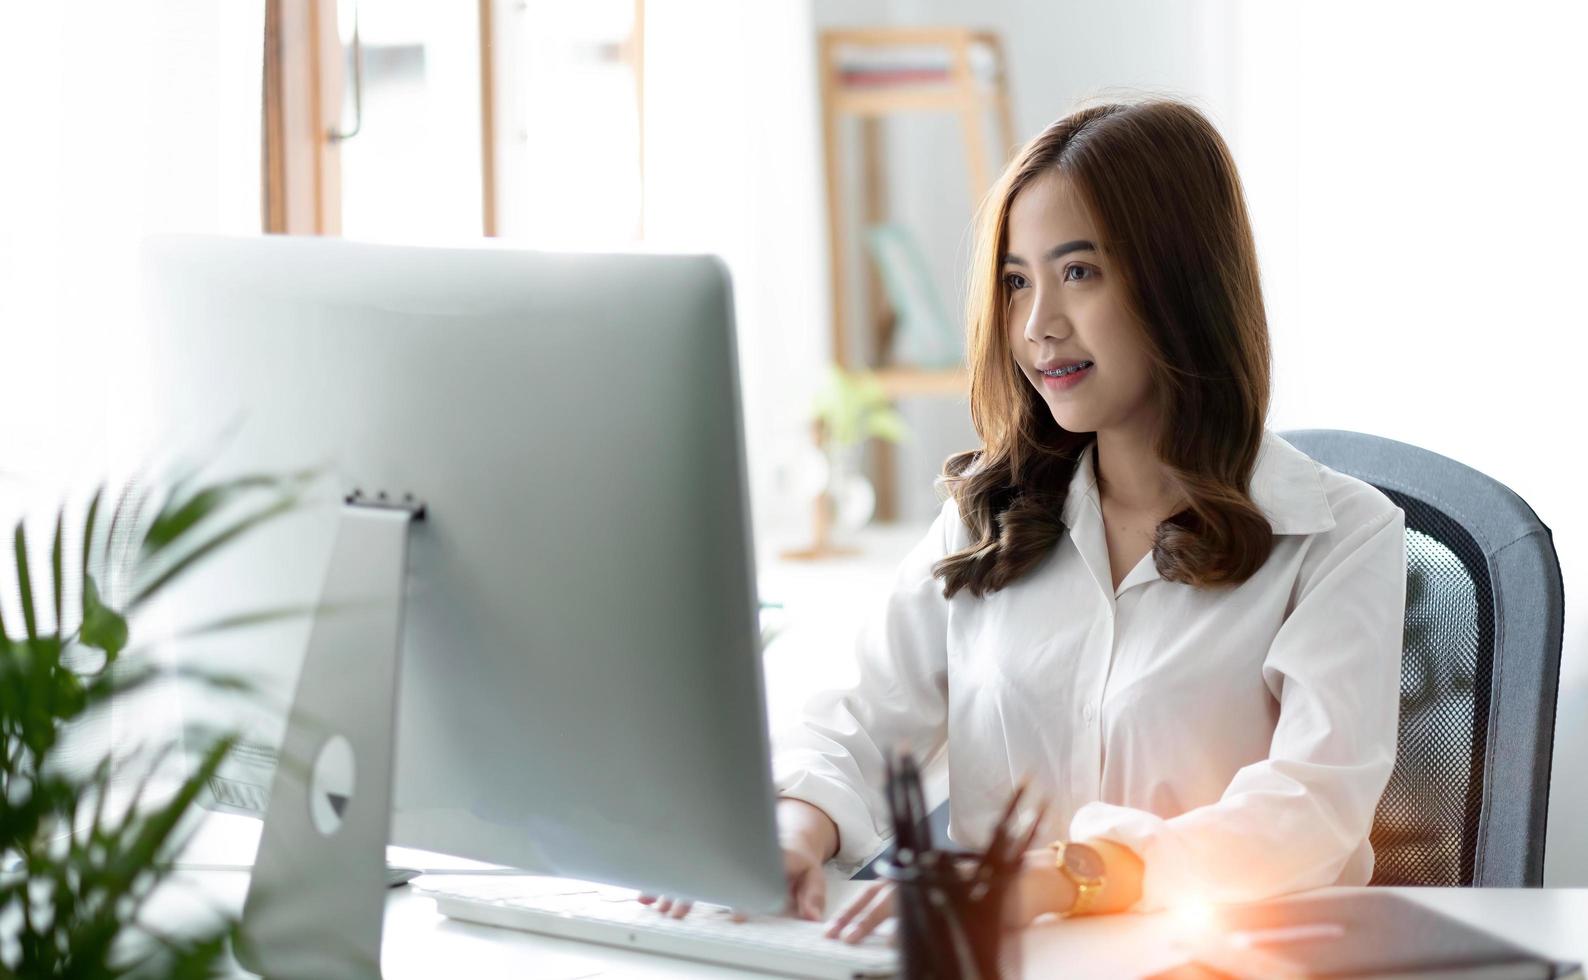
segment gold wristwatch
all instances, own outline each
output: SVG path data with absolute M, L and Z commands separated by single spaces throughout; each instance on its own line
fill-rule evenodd
M 1060 914 L 1064 917 L 1086 914 L 1096 902 L 1103 888 L 1105 865 L 1101 855 L 1093 848 L 1083 843 L 1059 841 L 1050 845 L 1056 869 L 1072 883 L 1076 890 L 1075 900 L 1069 909 Z

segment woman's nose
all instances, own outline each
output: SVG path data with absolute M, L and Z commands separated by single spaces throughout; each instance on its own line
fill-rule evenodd
M 1073 333 L 1073 326 L 1065 314 L 1051 305 L 1038 298 L 1031 309 L 1025 328 L 1025 336 L 1030 342 L 1039 343 L 1048 339 L 1065 340 Z

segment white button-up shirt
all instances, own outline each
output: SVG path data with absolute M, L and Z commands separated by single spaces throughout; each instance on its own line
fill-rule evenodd
M 1075 469 L 1062 517 L 1067 529 L 1051 555 L 1011 586 L 978 599 L 965 590 L 946 601 L 932 563 L 970 544 L 952 498 L 898 569 L 890 592 L 858 637 L 859 682 L 847 689 L 824 692 L 806 703 L 800 724 L 778 736 L 773 775 L 780 795 L 810 801 L 832 817 L 840 830 L 839 861 L 858 865 L 882 847 L 889 820 L 881 792 L 884 750 L 905 741 L 923 759 L 946 742 L 950 792 L 950 837 L 959 844 L 983 847 L 1014 786 L 1029 776 L 1028 801 L 1046 799 L 1050 808 L 1037 840 L 1102 838 L 1129 846 L 1144 862 L 1142 910 L 1186 900 L 1243 901 L 1329 884 L 1366 884 L 1372 871 L 1368 829 L 1395 759 L 1406 573 L 1403 512 L 1374 487 L 1316 463 L 1270 431 L 1265 433 L 1249 492 L 1275 532 L 1272 554 L 1253 577 L 1232 589 L 1205 590 L 1161 580 L 1150 552 L 1113 588 L 1091 447 Z

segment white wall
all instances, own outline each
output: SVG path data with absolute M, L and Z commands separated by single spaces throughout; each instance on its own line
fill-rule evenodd
M 1277 367 L 1273 424 L 1279 428 L 1320 426 L 1373 432 L 1427 447 L 1488 473 L 1517 491 L 1552 529 L 1566 584 L 1567 610 L 1546 859 L 1546 883 L 1588 885 L 1588 768 L 1579 747 L 1588 742 L 1588 606 L 1579 590 L 1588 577 L 1588 519 L 1582 505 L 1588 470 L 1576 431 L 1588 410 L 1579 368 L 1588 349 L 1580 283 L 1587 252 L 1579 230 L 1588 218 L 1581 102 L 1588 74 L 1581 52 L 1588 14 L 1580 5 L 1526 3 L 1505 8 L 1427 3 L 1353 3 L 1243 7 L 1237 154 L 1248 182 L 1263 260 Z
M 652 0 L 646 7 L 646 65 L 645 222 L 647 243 L 662 247 L 718 252 L 728 261 L 734 277 L 753 504 L 762 551 L 774 551 L 799 539 L 808 517 L 790 490 L 794 452 L 809 441 L 804 415 L 826 359 L 827 314 L 825 230 L 819 123 L 816 109 L 811 10 L 806 0 L 772 0 L 752 5 L 729 0 Z
M 161 231 L 258 232 L 259 118 L 234 107 L 258 105 L 263 4 L 176 0 L 147 5 L 89 0 L 79 3 L 0 3 L 0 132 L 6 135 L 0 162 L 0 362 L 6 369 L 0 388 L 0 518 L 28 502 L 49 506 L 63 488 L 86 485 L 105 475 L 118 424 L 117 403 L 136 391 L 137 375 L 127 364 L 139 355 L 129 340 L 136 307 L 136 245 L 144 235 Z

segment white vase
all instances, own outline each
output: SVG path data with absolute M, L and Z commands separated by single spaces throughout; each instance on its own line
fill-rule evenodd
M 828 481 L 827 491 L 832 502 L 834 529 L 847 537 L 852 536 L 869 522 L 875 511 L 876 496 L 873 486 L 861 471 L 861 444 L 843 446 L 833 445 L 829 450 Z

